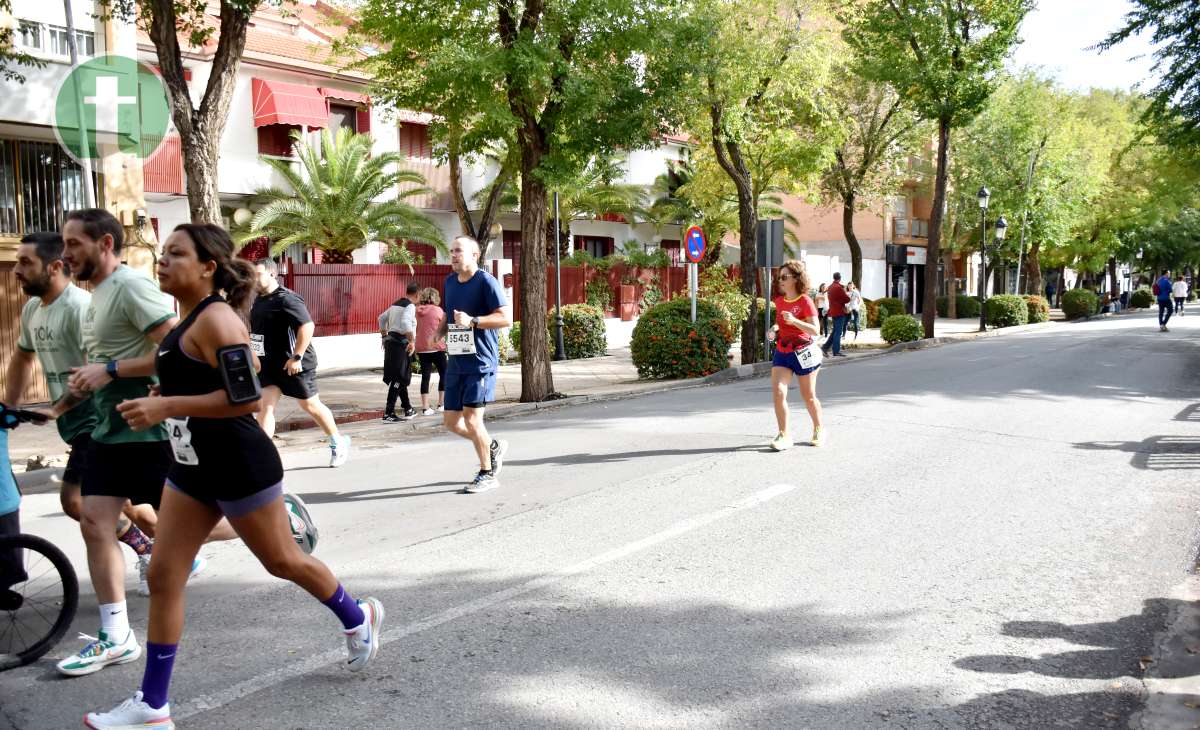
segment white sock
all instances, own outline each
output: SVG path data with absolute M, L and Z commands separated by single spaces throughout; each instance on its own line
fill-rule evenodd
M 117 643 L 123 643 L 127 638 L 130 631 L 126 601 L 121 601 L 116 603 L 104 604 L 99 605 L 101 621 L 101 627 L 108 639 Z

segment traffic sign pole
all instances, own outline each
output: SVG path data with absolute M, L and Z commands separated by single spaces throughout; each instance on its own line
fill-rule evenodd
M 689 287 L 691 302 L 691 322 L 694 324 L 696 320 L 698 285 L 698 264 L 692 263 L 688 263 L 689 277 Z
M 691 298 L 691 322 L 695 324 L 696 318 L 698 283 L 698 265 L 703 259 L 707 247 L 707 243 L 702 229 L 698 226 L 692 226 L 685 232 L 685 252 L 689 262 L 689 287 Z

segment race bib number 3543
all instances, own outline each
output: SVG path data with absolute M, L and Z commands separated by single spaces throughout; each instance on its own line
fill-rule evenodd
M 446 340 L 447 348 L 448 355 L 472 355 L 476 353 L 476 349 L 473 328 L 450 324 L 448 328 Z

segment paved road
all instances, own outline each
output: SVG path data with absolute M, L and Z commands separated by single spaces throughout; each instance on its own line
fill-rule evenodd
M 211 568 L 189 588 L 189 626 L 177 662 L 173 695 L 176 720 L 185 728 L 611 728 L 1124 728 L 1145 702 L 1139 658 L 1150 654 L 1177 586 L 1196 562 L 1200 452 L 1200 341 L 1190 316 L 1162 335 L 1147 316 L 1113 319 L 890 356 L 829 369 L 819 384 L 829 423 L 829 445 L 777 454 L 764 450 L 774 428 L 765 379 L 676 392 L 498 422 L 494 430 L 514 442 L 501 491 L 476 497 L 453 493 L 472 470 L 465 445 L 442 436 L 393 446 L 367 437 L 345 469 L 322 469 L 320 451 L 289 456 L 289 488 L 303 494 L 323 528 L 320 551 L 353 592 L 377 594 L 387 606 L 386 644 L 371 671 L 353 676 L 337 666 L 341 642 L 331 615 L 300 592 L 264 576 L 239 543 L 209 546 Z M 142 664 L 111 668 L 91 677 L 60 681 L 48 661 L 0 675 L 0 728 L 73 728 L 83 710 L 109 707 L 139 686 Z M 22 508 L 31 531 L 53 537 L 80 557 L 79 540 L 48 495 L 33 495 Z M 84 597 L 78 629 L 93 630 L 94 598 Z M 131 612 L 144 631 L 145 599 L 131 597 Z

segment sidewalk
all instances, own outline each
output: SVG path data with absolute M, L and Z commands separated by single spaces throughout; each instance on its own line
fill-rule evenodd
M 638 379 L 629 348 L 612 346 L 607 357 L 551 362 L 555 389 L 567 398 L 536 404 L 519 402 L 521 391 L 521 365 L 516 363 L 500 366 L 497 379 L 496 402 L 488 408 L 489 417 L 502 418 L 542 409 L 560 407 L 576 403 L 630 396 L 680 387 L 694 387 L 711 382 L 704 379 L 677 381 L 647 381 Z M 441 428 L 441 414 L 418 416 L 411 421 L 397 424 L 381 423 L 386 393 L 381 364 L 367 362 L 335 373 L 319 376 L 320 399 L 330 408 L 339 424 L 356 424 L 347 430 L 357 439 L 389 440 L 418 431 L 433 431 Z M 10 436 L 10 456 L 16 473 L 24 472 L 27 459 L 40 455 L 51 459 L 51 465 L 61 467 L 65 462 L 65 448 L 53 427 L 22 426 Z M 281 449 L 313 447 L 325 439 L 294 399 L 283 398 L 277 408 L 277 443 Z M 852 330 L 846 342 L 846 358 L 828 363 L 832 365 L 884 354 L 889 345 L 880 338 L 878 329 L 860 331 L 856 341 Z M 979 336 L 977 320 L 939 318 L 936 323 L 937 338 L 970 339 Z M 415 408 L 419 409 L 419 376 L 415 376 L 409 390 Z M 736 341 L 731 349 L 731 367 L 740 364 L 740 348 Z M 739 368 L 736 377 L 745 377 L 750 372 Z M 1009 328 L 1002 332 L 1015 333 L 1028 328 Z M 986 334 L 992 337 L 999 332 L 993 330 Z M 436 375 L 432 385 L 436 389 Z

